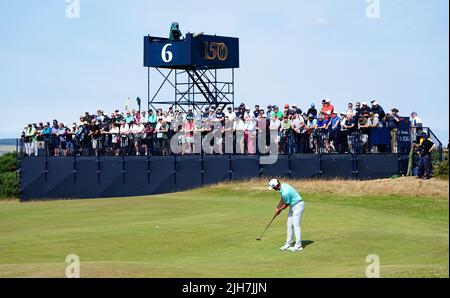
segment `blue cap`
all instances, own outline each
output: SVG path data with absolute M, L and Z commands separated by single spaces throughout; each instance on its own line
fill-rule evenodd
M 311 107 L 315 107 L 315 104 L 313 103 L 312 102 Z

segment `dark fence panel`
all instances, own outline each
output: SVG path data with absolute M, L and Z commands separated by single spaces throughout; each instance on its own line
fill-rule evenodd
M 174 156 L 156 156 L 151 158 L 149 183 L 148 194 L 157 194 L 168 193 L 176 191 L 175 178 L 175 173 Z
M 241 180 L 259 177 L 259 156 L 232 156 L 231 168 L 232 174 L 232 180 Z
M 184 190 L 203 186 L 202 185 L 202 166 L 201 157 L 197 156 L 178 156 L 176 163 L 176 186 L 177 190 Z
M 212 184 L 226 181 L 230 180 L 231 175 L 230 170 L 230 156 L 228 155 L 223 156 L 215 155 L 203 155 L 203 171 L 204 169 L 203 182 L 205 184 Z
M 290 161 L 291 169 L 291 178 L 299 179 L 312 178 L 316 178 L 320 177 L 320 172 L 321 172 L 319 155 L 315 154 L 302 154 L 300 155 L 295 155 L 291 157 L 291 163 Z
M 25 159 L 21 162 L 20 175 L 20 196 L 22 200 L 27 200 L 31 198 L 44 198 L 46 195 L 44 188 L 45 182 L 45 167 L 46 161 L 45 157 L 39 157 L 35 158 L 31 158 Z
M 46 183 L 39 186 L 43 188 L 44 194 L 48 194 L 48 196 L 58 198 L 58 196 L 67 197 L 73 195 L 77 193 L 77 187 L 75 183 L 74 174 L 74 162 L 73 158 L 64 159 L 56 158 L 48 158 L 48 170 Z
M 100 177 L 99 176 L 98 170 L 100 166 L 96 157 L 84 157 L 82 158 L 77 158 L 76 163 L 76 171 L 75 182 L 77 189 L 78 194 L 75 198 L 94 198 L 99 197 L 99 187 L 98 185 Z M 48 160 L 52 162 L 52 159 Z M 67 197 L 70 198 L 69 194 Z
M 328 179 L 333 178 L 337 178 L 337 177 L 345 179 L 350 179 L 354 178 L 354 168 L 353 159 L 352 155 L 322 155 L 321 159 L 321 163 L 322 177 Z
M 262 164 L 261 167 L 261 176 L 266 177 L 289 177 L 290 175 L 289 158 L 290 160 L 289 156 L 285 155 L 282 155 L 278 156 L 277 161 L 273 164 Z
M 398 154 L 386 154 L 381 155 L 362 155 L 358 156 L 358 179 L 373 179 L 390 177 L 394 175 L 398 175 L 399 173 Z
M 287 177 L 299 179 L 323 177 L 324 178 L 367 179 L 388 177 L 399 173 L 400 162 L 397 154 L 369 155 L 330 155 L 303 154 L 290 156 L 280 155 L 276 163 L 260 165 L 260 156 L 209 155 L 200 156 L 155 156 L 149 157 L 143 156 L 55 158 L 25 158 L 21 161 L 20 178 L 20 197 L 23 202 L 32 199 L 97 198 L 102 197 L 135 196 L 167 193 L 199 187 L 208 184 L 232 180 L 241 180 L 259 177 Z

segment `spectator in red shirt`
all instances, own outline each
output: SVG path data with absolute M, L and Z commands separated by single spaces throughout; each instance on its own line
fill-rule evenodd
M 321 111 L 324 116 L 325 120 L 329 120 L 330 116 L 332 115 L 334 111 L 334 107 L 329 99 L 325 99 L 325 101 Z

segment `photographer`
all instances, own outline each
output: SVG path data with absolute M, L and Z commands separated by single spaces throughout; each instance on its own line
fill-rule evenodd
M 418 174 L 417 179 L 431 179 L 432 175 L 432 159 L 431 154 L 436 148 L 436 144 L 428 136 L 427 132 L 423 131 L 419 140 L 417 144 L 416 143 L 417 147 L 415 151 L 419 156 L 420 158 L 418 166 L 419 170 Z

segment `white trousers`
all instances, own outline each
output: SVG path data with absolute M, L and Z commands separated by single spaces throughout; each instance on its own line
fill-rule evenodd
M 35 141 L 32 142 L 26 142 L 25 145 L 25 151 L 28 156 L 31 156 L 31 154 L 34 154 L 36 157 L 38 154 L 37 142 Z
M 294 234 L 295 234 L 295 245 L 297 246 L 301 246 L 301 223 L 302 217 L 304 210 L 304 202 L 302 201 L 290 208 L 287 221 L 287 235 L 286 244 L 290 245 L 292 242 Z

